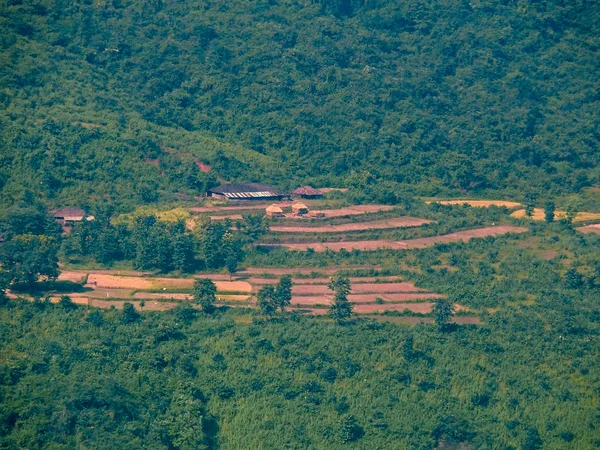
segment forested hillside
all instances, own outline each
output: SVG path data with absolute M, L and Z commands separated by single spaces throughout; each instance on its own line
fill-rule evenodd
M 3 0 L 0 7 L 0 187 L 4 205 L 38 193 L 47 203 L 76 203 L 107 197 L 119 200 L 151 202 L 178 192 L 197 195 L 218 178 L 267 181 L 284 188 L 307 182 L 320 185 L 365 184 L 385 180 L 388 188 L 424 195 L 498 191 L 518 198 L 527 190 L 550 193 L 573 191 L 598 182 L 600 94 L 598 90 L 600 13 L 598 2 L 501 0 L 468 2 L 460 0 L 291 0 L 225 1 L 123 0 L 101 1 Z M 212 165 L 211 174 L 200 171 L 195 162 Z M 360 177 L 349 175 L 362 169 L 370 173 Z

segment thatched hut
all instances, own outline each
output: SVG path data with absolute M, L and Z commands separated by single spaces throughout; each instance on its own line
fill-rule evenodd
M 322 193 L 321 191 L 310 186 L 304 186 L 296 189 L 292 194 L 295 196 L 305 198 L 311 198 L 313 199 L 322 197 Z
M 309 213 L 309 209 L 305 204 L 301 203 L 296 203 L 292 205 L 292 213 L 296 215 L 302 215 L 307 214 Z
M 274 218 L 284 217 L 284 214 L 282 208 L 277 205 L 274 204 L 266 208 L 266 213 L 267 217 Z

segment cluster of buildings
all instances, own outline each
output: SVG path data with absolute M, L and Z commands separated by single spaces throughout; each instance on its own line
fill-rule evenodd
M 213 188 L 208 191 L 208 196 L 212 198 L 230 200 L 257 200 L 261 201 L 270 200 L 291 200 L 292 196 L 308 199 L 314 199 L 322 197 L 322 192 L 309 186 L 300 187 L 291 193 L 285 193 L 266 184 L 262 183 L 229 183 Z
M 208 196 L 212 198 L 230 200 L 237 200 L 248 201 L 291 200 L 293 197 L 305 199 L 316 199 L 322 197 L 322 192 L 310 186 L 306 186 L 300 187 L 290 193 L 285 193 L 270 186 L 262 183 L 232 183 L 230 184 L 224 184 L 208 191 Z M 317 211 L 310 211 L 308 207 L 304 203 L 299 202 L 292 204 L 291 208 L 293 216 L 300 217 L 307 215 L 311 217 L 323 217 L 324 213 Z M 285 213 L 279 205 L 274 204 L 266 208 L 266 215 L 271 218 L 285 217 Z

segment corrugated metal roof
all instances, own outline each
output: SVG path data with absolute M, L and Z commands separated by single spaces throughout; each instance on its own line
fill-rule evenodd
M 233 198 L 257 198 L 269 196 L 281 196 L 285 195 L 284 193 L 263 183 L 232 183 L 222 185 L 209 190 L 209 192 L 224 195 Z M 232 194 L 236 194 L 242 197 L 237 197 Z

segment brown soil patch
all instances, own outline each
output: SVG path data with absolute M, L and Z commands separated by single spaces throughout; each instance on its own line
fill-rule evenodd
M 354 305 L 354 312 L 358 314 L 367 314 L 388 311 L 403 311 L 408 310 L 412 312 L 426 314 L 430 313 L 432 311 L 433 303 L 404 303 L 400 304 L 384 304 Z
M 281 275 L 298 273 L 299 274 L 309 275 L 314 272 L 321 273 L 332 274 L 342 270 L 353 270 L 368 269 L 379 270 L 382 266 L 374 265 L 352 265 L 348 266 L 328 267 L 300 268 L 277 268 L 273 267 L 257 268 L 248 268 L 238 273 L 240 274 L 259 275 L 264 274 Z
M 442 243 L 458 241 L 467 241 L 473 238 L 481 238 L 491 236 L 497 236 L 509 233 L 521 233 L 526 232 L 529 230 L 523 227 L 509 226 L 492 226 L 494 227 L 489 227 L 467 230 L 434 237 L 409 240 L 396 242 L 399 244 L 405 246 L 405 248 L 423 248 L 431 246 L 437 243 Z
M 285 311 L 292 312 L 296 312 L 304 314 L 319 315 L 323 315 L 327 314 L 327 309 L 317 308 L 292 308 L 288 307 Z
M 318 190 L 325 194 L 325 193 L 334 192 L 332 191 L 347 192 L 348 190 L 348 188 L 318 188 Z
M 423 290 L 416 287 L 411 283 L 407 282 L 402 282 L 398 283 L 361 283 L 352 285 L 351 288 L 353 294 L 364 293 L 403 293 L 418 292 Z M 326 285 L 294 285 L 292 288 L 292 294 L 297 295 L 332 294 Z
M 594 224 L 596 225 L 591 225 L 583 227 L 578 228 L 577 230 L 583 233 L 594 233 L 600 235 L 600 224 Z
M 441 294 L 431 293 L 397 293 L 393 294 L 351 294 L 348 296 L 348 300 L 353 303 L 375 303 L 379 299 L 383 300 L 385 303 L 406 302 L 412 302 L 420 300 L 425 300 L 445 297 Z M 292 297 L 291 304 L 296 305 L 329 305 L 333 299 L 333 295 L 327 294 L 328 295 L 312 296 L 296 296 Z
M 400 217 L 398 218 L 366 222 L 351 223 L 336 225 L 314 226 L 271 226 L 269 231 L 288 233 L 331 233 L 353 231 L 358 231 L 380 229 L 387 229 L 407 227 L 417 227 L 432 222 L 431 220 L 407 217 Z
M 58 280 L 59 281 L 67 281 L 75 283 L 79 283 L 83 280 L 87 273 L 86 272 L 70 271 L 64 271 L 59 275 Z
M 354 206 L 336 209 L 322 210 L 318 210 L 325 214 L 325 218 L 340 217 L 344 217 L 357 215 L 361 215 L 369 213 L 374 213 L 384 211 L 389 211 L 395 208 L 394 206 L 386 205 L 358 205 Z M 290 216 L 290 218 L 295 218 L 301 220 L 305 220 L 303 217 Z
M 529 230 L 523 227 L 509 226 L 493 226 L 483 228 L 467 230 L 433 237 L 399 241 L 376 240 L 368 241 L 354 241 L 322 243 L 284 244 L 269 244 L 270 247 L 283 247 L 295 250 L 307 250 L 309 247 L 318 252 L 322 252 L 327 250 L 338 251 L 342 249 L 351 250 L 360 250 L 364 251 L 382 249 L 404 249 L 423 248 L 435 245 L 437 243 L 445 243 L 457 241 L 467 241 L 472 238 L 480 238 L 490 236 L 497 236 L 509 233 L 522 233 Z
M 141 290 L 166 289 L 180 288 L 181 289 L 190 289 L 193 287 L 194 279 L 160 278 L 149 278 L 108 275 L 104 274 L 90 273 L 88 280 L 88 286 L 107 289 L 126 289 Z M 250 284 L 244 281 L 214 281 L 218 291 L 233 292 L 251 292 L 251 288 Z
M 466 204 L 472 207 L 488 207 L 492 206 L 505 207 L 510 209 L 520 207 L 522 206 L 521 203 L 509 201 L 483 200 L 436 200 L 434 201 L 428 201 L 425 203 L 438 203 L 444 205 L 461 205 Z
M 380 283 L 388 281 L 391 282 L 401 282 L 401 277 L 395 276 L 383 276 L 381 277 L 350 277 L 349 279 L 352 284 L 373 283 Z M 331 279 L 327 278 L 293 278 L 292 281 L 295 285 L 327 285 Z M 278 278 L 249 278 L 247 281 L 254 286 L 261 286 L 267 284 L 275 284 L 278 282 Z

